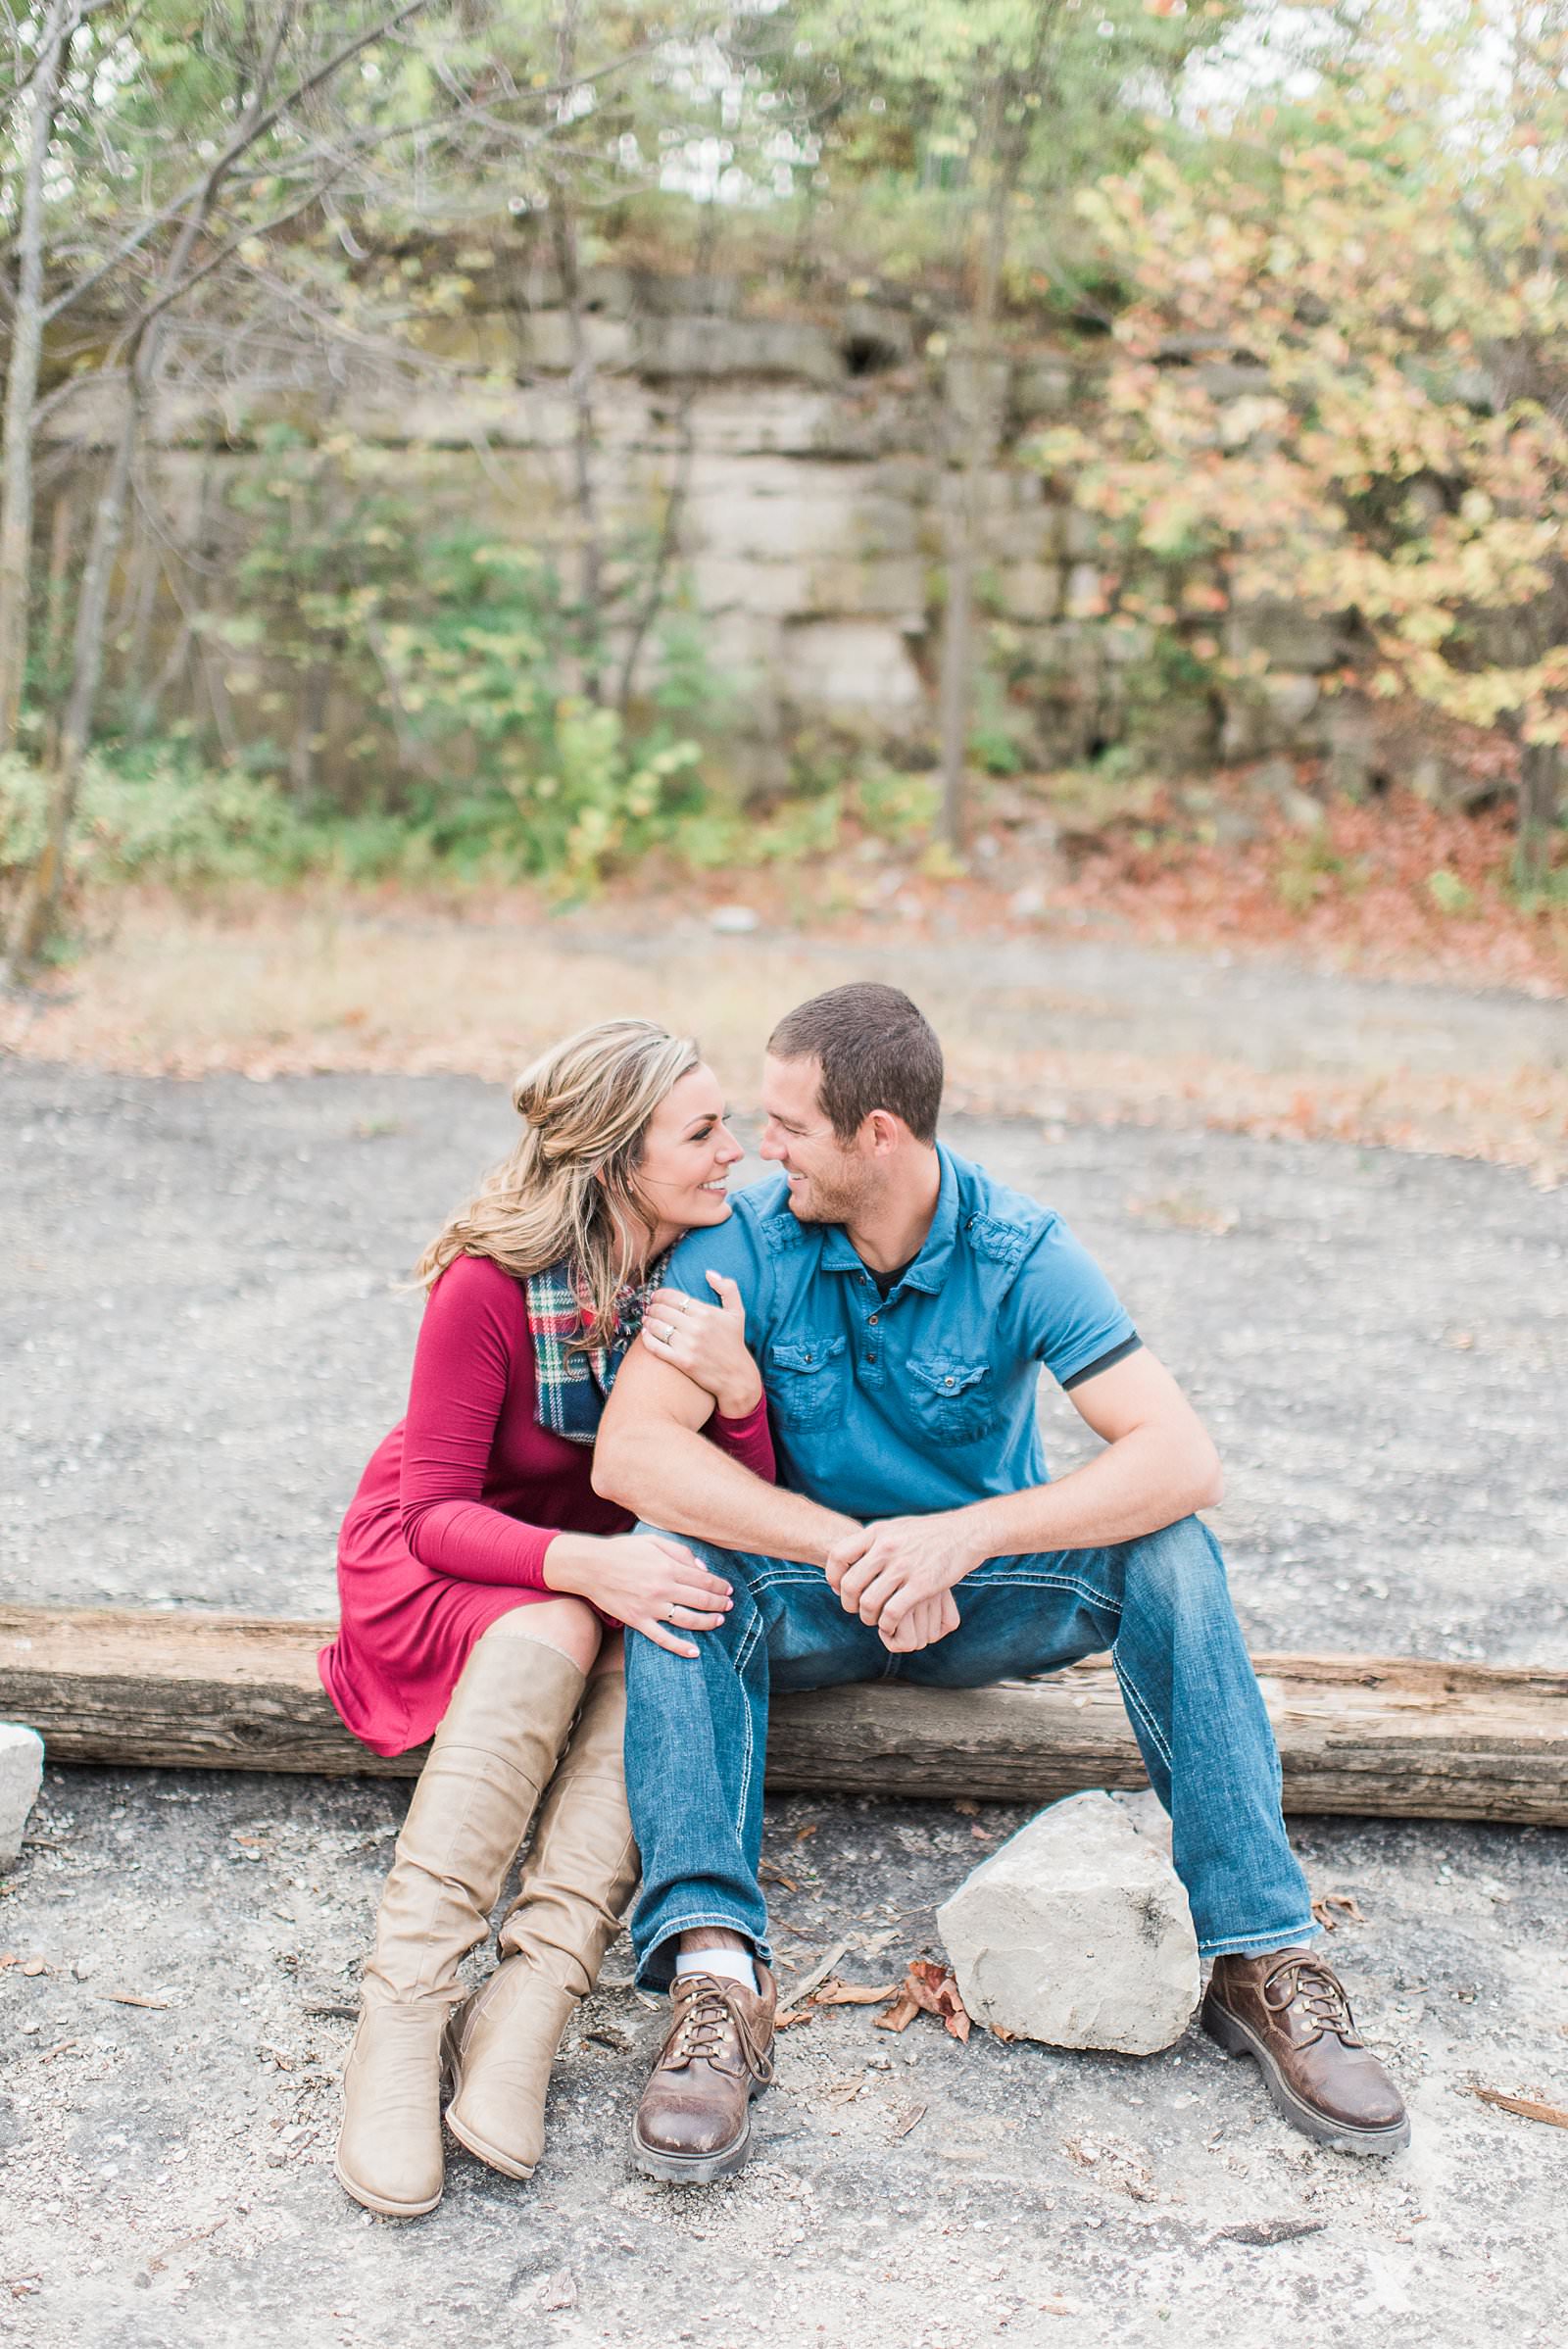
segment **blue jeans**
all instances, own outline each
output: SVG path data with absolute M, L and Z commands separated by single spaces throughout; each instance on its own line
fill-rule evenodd
M 769 1687 L 785 1691 L 883 1679 L 947 1688 L 1052 1671 L 1108 1647 L 1149 1779 L 1173 1820 L 1173 1853 L 1203 1954 L 1271 1950 L 1316 1937 L 1307 1885 L 1287 1839 L 1280 1808 L 1280 1769 L 1271 1728 L 1232 1606 L 1220 1549 L 1206 1526 L 1191 1517 L 1154 1534 L 1105 1548 L 990 1560 L 955 1587 L 961 1628 L 929 1648 L 896 1656 L 839 1601 L 820 1568 L 686 1542 L 734 1590 L 734 1605 L 722 1628 L 697 1635 L 698 1659 L 681 1658 L 634 1632 L 626 1638 L 628 1706 L 625 1756 L 630 1810 L 643 1859 L 644 1885 L 631 1922 L 640 1982 L 663 1987 L 674 1971 L 673 1935 L 696 1927 L 727 1927 L 743 1934 L 768 1963 L 765 1901 L 759 1884 Z

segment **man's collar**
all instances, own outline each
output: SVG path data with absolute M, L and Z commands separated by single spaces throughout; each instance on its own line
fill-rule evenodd
M 939 1142 L 936 1146 L 941 1172 L 938 1199 L 927 1237 L 916 1258 L 905 1273 L 901 1285 L 936 1295 L 941 1290 L 951 1266 L 958 1224 L 958 1188 L 956 1172 L 951 1153 Z M 818 1267 L 825 1271 L 863 1272 L 866 1268 L 841 1226 L 830 1226 L 825 1237 Z

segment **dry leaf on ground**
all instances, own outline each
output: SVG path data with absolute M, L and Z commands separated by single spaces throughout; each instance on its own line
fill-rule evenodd
M 1270 2246 L 1325 2230 L 1329 2223 L 1323 2219 L 1276 2218 L 1236 2224 L 1216 2230 L 1210 2241 L 1228 2241 L 1259 2247 Z
M 1568 2129 L 1568 2110 L 1533 2097 L 1513 2096 L 1483 2086 L 1474 2086 L 1471 2091 L 1478 2099 L 1489 2105 L 1543 2124 Z
M 897 2117 L 892 2125 L 891 2135 L 894 2139 L 901 2139 L 912 2131 L 925 2115 L 927 2107 L 922 2104 L 910 2107 Z
M 829 1976 L 812 1994 L 811 2003 L 820 2006 L 880 2004 L 894 1997 L 900 1988 L 898 1984 L 861 1985 L 844 1982 L 836 1976 Z
M 1320 1896 L 1311 1902 L 1311 1915 L 1326 1931 L 1332 1933 L 1343 1923 L 1361 1924 L 1368 1922 L 1354 1894 L 1331 1893 Z
M 760 1881 L 772 1883 L 792 1893 L 798 1892 L 799 1888 L 798 1883 L 784 1874 L 769 1861 L 763 1860 L 759 1866 L 759 1877 Z
M 964 2008 L 952 1970 L 929 1960 L 911 1960 L 904 1981 L 887 2012 L 876 2019 L 876 2028 L 902 2031 L 919 2011 L 925 2011 L 941 2019 L 948 2033 L 966 2043 L 970 2030 L 970 2019 Z

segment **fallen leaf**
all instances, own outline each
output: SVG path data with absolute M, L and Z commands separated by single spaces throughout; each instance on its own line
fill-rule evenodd
M 1006 2027 L 992 2025 L 989 2029 L 993 2036 L 1004 2043 L 1010 2043 L 1015 2041 L 1019 2034 Z
M 894 2119 L 891 2134 L 894 2139 L 901 2139 L 910 2133 L 925 2115 L 927 2106 L 920 2104 L 908 2108 Z
M 156 2011 L 167 2011 L 169 2002 L 153 1999 L 134 1993 L 121 1993 L 109 1992 L 104 1994 L 110 2002 Z
M 773 2027 L 776 2032 L 813 2020 L 814 2008 L 808 2006 L 803 2008 L 795 2008 L 779 2011 L 775 2014 Z
M 792 1893 L 799 1892 L 799 1884 L 781 1872 L 771 1862 L 764 1860 L 759 1866 L 759 1876 L 760 1881 L 772 1883 Z
M 950 2034 L 966 2043 L 970 2030 L 970 2020 L 963 2006 L 951 1969 L 926 1959 L 914 1959 L 907 1968 L 904 1982 L 887 2013 L 877 2019 L 876 2027 L 901 2031 L 907 2027 L 915 2011 L 925 2011 L 941 2019 Z M 904 2011 L 907 2001 L 910 2012 Z
M 542 2310 L 548 2312 L 571 2309 L 577 2305 L 577 2288 L 571 2272 L 564 2269 L 547 2277 L 541 2292 L 540 2305 Z
M 900 2032 L 906 2030 L 921 2010 L 918 2001 L 906 1989 L 900 1991 L 885 2013 L 876 2019 L 875 2028 Z
M 47 1971 L 46 1962 L 40 1957 L 34 1957 L 22 1964 L 21 1971 L 23 1976 L 30 1979 L 39 1977 Z
M 796 1831 L 794 1839 L 798 1842 L 804 1841 L 814 1835 L 818 1831 L 820 1822 L 811 1822 L 802 1826 Z
M 1326 2220 L 1277 2218 L 1239 2224 L 1217 2229 L 1211 2240 L 1236 2242 L 1262 2248 L 1326 2230 L 1328 2224 Z
M 1311 1915 L 1330 1933 L 1342 1923 L 1362 1924 L 1368 1922 L 1353 1894 L 1329 1893 L 1311 1901 Z
M 825 1980 L 847 1953 L 850 1941 L 841 1938 L 804 1978 L 790 1987 L 780 2004 L 792 2007 L 804 2006 L 817 1986 Z
M 829 1976 L 811 1995 L 811 2002 L 817 2006 L 861 2005 L 880 2004 L 895 1996 L 900 1986 L 894 1982 L 872 1986 L 845 1983 L 836 1976 Z
M 1491 2088 L 1476 2085 L 1471 2091 L 1478 2099 L 1489 2105 L 1543 2124 L 1568 2129 L 1568 2110 L 1532 2097 L 1511 2096 Z
M 972 1817 L 978 1816 L 979 1810 L 978 1803 L 968 1798 L 959 1798 L 955 1800 L 953 1807 L 955 1811 L 962 1815 Z

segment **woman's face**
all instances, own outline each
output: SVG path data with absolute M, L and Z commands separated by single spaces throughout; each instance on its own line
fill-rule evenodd
M 686 1230 L 722 1223 L 730 1212 L 726 1196 L 728 1173 L 745 1155 L 725 1126 L 723 1096 L 710 1069 L 701 1064 L 679 1080 L 650 1119 L 635 1183 L 653 1231 L 653 1255 L 658 1256 Z

